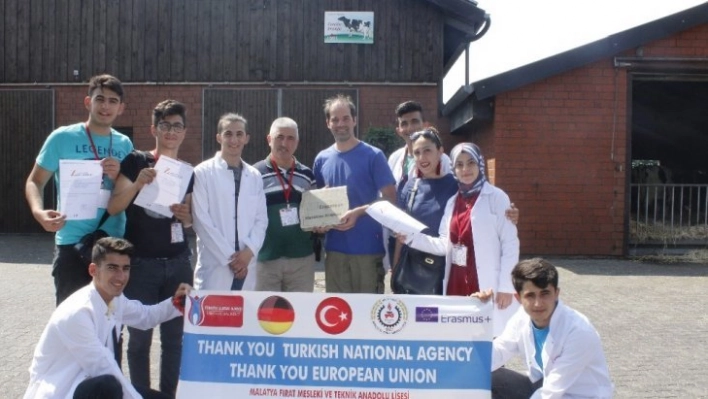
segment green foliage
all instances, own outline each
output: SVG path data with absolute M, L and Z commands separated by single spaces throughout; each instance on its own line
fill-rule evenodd
M 389 127 L 370 127 L 362 140 L 382 150 L 387 158 L 391 153 L 405 144 L 404 140 L 402 139 L 396 134 L 394 129 Z

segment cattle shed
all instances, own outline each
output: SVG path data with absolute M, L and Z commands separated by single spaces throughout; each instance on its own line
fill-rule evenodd
M 347 1 L 313 0 L 120 0 L 0 0 L 0 105 L 0 153 L 6 161 L 0 179 L 4 194 L 0 203 L 0 233 L 28 233 L 42 230 L 32 217 L 24 199 L 24 183 L 44 139 L 56 127 L 85 120 L 88 114 L 82 105 L 89 77 L 108 72 L 124 81 L 126 109 L 113 126 L 129 135 L 138 149 L 152 149 L 155 143 L 149 131 L 152 107 L 168 97 L 186 103 L 188 133 L 179 155 L 192 165 L 212 156 L 216 148 L 215 133 L 217 118 L 227 111 L 241 112 L 248 120 L 251 137 L 243 158 L 252 164 L 267 156 L 266 134 L 274 117 L 290 116 L 299 123 L 301 139 L 297 157 L 309 165 L 318 151 L 333 143 L 321 108 L 325 98 L 340 93 L 351 95 L 358 105 L 358 134 L 363 137 L 369 128 L 393 128 L 395 122 L 394 107 L 409 98 L 422 102 L 428 120 L 445 132 L 449 127 L 447 119 L 438 114 L 438 84 L 449 60 L 458 48 L 483 35 L 489 25 L 488 15 L 471 0 L 369 0 Z M 325 12 L 373 12 L 373 44 L 324 43 Z M 50 186 L 44 201 L 53 208 Z
M 522 253 L 529 254 L 617 256 L 652 253 L 679 253 L 708 246 L 708 159 L 705 154 L 708 142 L 708 3 L 701 3 L 626 29 L 620 29 L 582 45 L 504 70 L 499 70 L 482 77 L 470 77 L 463 88 L 447 96 L 442 113 L 450 117 L 452 135 L 479 143 L 485 152 L 493 182 L 506 191 L 521 210 L 519 229 Z M 470 71 L 482 69 L 476 63 L 485 61 L 473 42 L 465 51 L 469 51 Z M 498 22 L 501 17 L 490 10 Z

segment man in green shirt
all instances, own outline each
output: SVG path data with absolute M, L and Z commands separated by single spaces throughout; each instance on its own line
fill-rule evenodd
M 268 225 L 263 246 L 258 254 L 256 288 L 260 291 L 303 292 L 312 292 L 314 285 L 314 268 L 315 260 L 311 238 L 311 234 L 300 229 L 299 208 L 303 192 L 315 188 L 315 178 L 311 169 L 298 162 L 294 155 L 299 142 L 298 124 L 290 118 L 280 117 L 273 122 L 267 140 L 271 150 L 267 158 L 253 165 L 262 174 L 268 214 Z

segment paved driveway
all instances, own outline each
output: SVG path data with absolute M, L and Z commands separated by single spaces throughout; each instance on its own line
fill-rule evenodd
M 560 283 L 562 300 L 584 313 L 592 320 L 602 336 L 612 378 L 616 387 L 616 398 L 708 398 L 708 270 L 708 265 L 685 264 L 681 265 L 658 265 L 611 259 L 549 259 L 561 268 Z M 34 347 L 54 307 L 54 291 L 50 271 L 52 241 L 50 235 L 16 236 L 0 235 L 0 379 L 0 398 L 21 398 L 29 378 L 27 371 Z M 322 273 L 318 272 L 317 289 L 323 289 Z M 158 371 L 153 367 L 153 384 Z

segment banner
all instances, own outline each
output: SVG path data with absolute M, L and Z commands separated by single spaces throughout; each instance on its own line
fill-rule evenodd
M 408 399 L 431 398 L 490 398 L 491 377 L 492 303 L 484 304 L 475 299 L 459 297 L 355 294 L 287 293 L 231 291 L 192 291 L 186 305 L 182 360 L 177 398 L 323 398 Z

